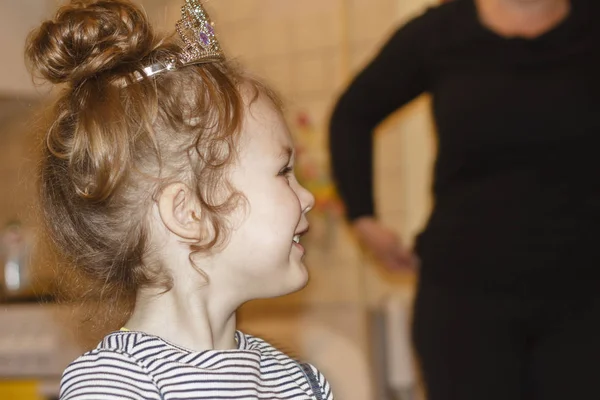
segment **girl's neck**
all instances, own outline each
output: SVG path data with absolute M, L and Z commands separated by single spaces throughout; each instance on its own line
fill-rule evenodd
M 509 37 L 515 37 L 534 38 L 540 36 L 554 28 L 567 18 L 571 10 L 571 2 L 568 0 L 475 0 L 479 18 L 482 24 L 500 36 Z
M 134 310 L 125 327 L 130 330 L 145 332 L 162 338 L 176 345 L 195 351 L 232 349 L 236 348 L 235 335 L 236 324 L 235 309 L 224 310 L 214 306 L 215 302 L 206 301 L 209 296 L 200 289 L 191 295 L 177 292 L 174 288 L 161 295 L 159 290 L 145 289 L 139 292 Z

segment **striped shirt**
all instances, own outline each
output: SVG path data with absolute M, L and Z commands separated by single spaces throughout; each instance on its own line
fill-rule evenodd
M 226 399 L 263 399 L 267 400 L 280 399 L 314 400 L 318 398 L 312 389 L 306 374 L 297 362 L 263 340 L 237 331 L 236 336 L 238 348 L 230 350 L 209 350 L 196 352 L 182 348 L 155 336 L 140 332 L 119 331 L 108 334 L 96 348 L 84 354 L 70 364 L 65 371 L 61 381 L 60 400 L 118 400 Z M 317 369 L 310 365 L 322 392 L 321 399 L 332 400 L 333 396 L 329 383 Z

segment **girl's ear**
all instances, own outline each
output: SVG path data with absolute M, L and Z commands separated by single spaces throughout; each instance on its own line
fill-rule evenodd
M 163 223 L 171 232 L 185 240 L 192 240 L 197 241 L 201 239 L 202 225 L 199 218 L 201 210 L 199 204 L 192 190 L 184 183 L 178 182 L 169 185 L 163 189 L 158 198 L 158 207 L 160 216 Z

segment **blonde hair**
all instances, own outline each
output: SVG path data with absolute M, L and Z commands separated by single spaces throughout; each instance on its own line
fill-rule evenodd
M 31 72 L 55 84 L 67 84 L 55 104 L 50 124 L 46 132 L 40 179 L 40 196 L 42 213 L 50 238 L 77 274 L 81 272 L 89 284 L 83 291 L 94 297 L 113 302 L 132 298 L 141 286 L 159 284 L 169 286 L 170 282 L 149 256 L 147 217 L 152 203 L 162 188 L 174 181 L 183 181 L 194 189 L 203 209 L 200 218 L 211 227 L 212 235 L 194 246 L 191 251 L 208 251 L 227 239 L 227 228 L 223 218 L 238 204 L 240 197 L 227 182 L 224 171 L 234 158 L 244 110 L 240 87 L 248 83 L 259 92 L 271 93 L 258 82 L 244 76 L 225 61 L 186 67 L 135 82 L 134 73 L 157 60 L 176 55 L 182 50 L 177 42 L 155 34 L 144 13 L 130 2 L 124 0 L 75 1 L 59 9 L 54 19 L 44 23 L 28 37 L 26 53 Z M 223 197 L 224 188 L 229 195 Z

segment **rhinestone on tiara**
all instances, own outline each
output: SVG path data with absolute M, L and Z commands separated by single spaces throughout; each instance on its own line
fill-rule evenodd
M 176 24 L 176 29 L 184 44 L 183 50 L 180 56 L 180 61 L 184 64 L 193 64 L 217 61 L 223 58 L 223 53 L 216 38 L 213 24 L 208 15 L 198 0 L 185 0 L 185 4 L 181 9 L 182 17 Z

